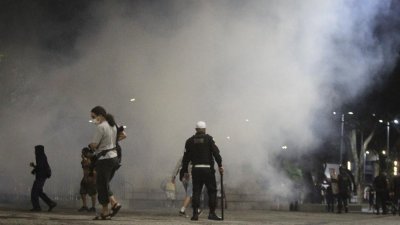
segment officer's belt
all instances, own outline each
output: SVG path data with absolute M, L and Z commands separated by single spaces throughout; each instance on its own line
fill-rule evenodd
M 210 165 L 202 164 L 197 164 L 199 165 L 194 165 L 194 168 L 211 168 L 211 166 Z

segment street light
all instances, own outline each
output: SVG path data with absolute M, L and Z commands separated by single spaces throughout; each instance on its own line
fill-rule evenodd
M 284 150 L 288 148 L 285 144 L 283 147 L 282 145 L 282 149 L 284 149 Z
M 390 152 L 390 122 L 392 121 L 387 121 L 386 124 L 386 148 L 388 156 L 389 156 Z M 392 122 L 395 124 L 399 124 L 399 121 L 396 119 L 395 118 Z M 380 118 L 379 123 L 383 123 L 385 122 L 381 119 Z
M 345 113 L 342 113 L 341 116 L 341 133 L 340 150 L 340 157 L 339 162 L 341 166 L 343 162 L 342 154 L 343 156 L 344 146 L 344 129 L 345 117 Z M 350 111 L 351 112 L 347 112 L 348 115 L 354 115 L 354 113 Z M 333 112 L 333 115 L 336 115 L 337 113 L 338 112 Z

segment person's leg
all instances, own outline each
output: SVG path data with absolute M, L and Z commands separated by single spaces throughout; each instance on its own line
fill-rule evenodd
M 342 208 L 343 204 L 343 197 L 341 193 L 339 193 L 338 196 L 338 213 L 341 213 Z
M 35 179 L 35 180 L 32 187 L 31 192 L 31 200 L 33 208 L 31 211 L 33 211 L 37 210 L 37 211 L 41 210 L 39 202 L 39 199 L 40 187 L 41 189 L 39 181 Z
M 91 208 L 87 210 L 89 210 L 89 212 L 96 212 L 95 205 L 96 207 L 96 198 L 97 192 L 95 183 L 93 178 L 88 180 L 87 189 L 87 193 L 89 197 L 90 195 L 91 203 Z M 87 204 L 86 205 L 87 207 Z
M 84 194 L 81 194 L 82 202 L 82 208 L 87 208 L 87 201 L 86 196 L 88 195 Z
M 48 211 L 51 211 L 56 205 L 56 203 L 49 198 L 43 191 L 44 183 L 45 185 L 46 178 L 42 178 L 44 179 L 39 179 L 39 187 L 38 194 L 39 196 L 49 207 Z
M 387 209 L 386 204 L 388 200 L 388 193 L 386 192 L 385 191 L 382 195 L 381 200 L 382 198 L 382 210 L 383 214 L 386 214 L 387 213 Z
M 345 213 L 348 213 L 348 207 L 349 195 L 347 194 L 345 194 L 343 201 Z
M 92 195 L 91 198 L 92 208 L 91 206 L 92 209 L 95 208 L 96 204 L 96 194 L 94 195 Z
M 97 175 L 96 178 L 96 184 L 98 195 L 98 200 L 102 207 L 101 213 L 104 217 L 105 216 L 109 215 L 108 205 L 110 200 L 109 199 L 109 180 L 111 173 L 111 171 L 112 167 L 110 167 L 108 161 L 107 163 L 108 158 L 103 160 L 98 160 L 96 166 Z
M 194 168 L 193 167 L 192 173 L 193 191 L 192 203 L 193 211 L 193 215 L 191 219 L 192 220 L 198 220 L 198 209 L 200 205 L 200 198 L 202 187 L 204 184 L 202 177 L 201 170 L 202 169 Z
M 376 194 L 376 200 L 375 205 L 377 213 L 376 211 L 376 213 L 379 214 L 380 212 L 381 197 L 381 195 L 378 191 Z

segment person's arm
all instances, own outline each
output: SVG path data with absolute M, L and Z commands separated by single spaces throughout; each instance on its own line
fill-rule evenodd
M 103 131 L 101 127 L 97 125 L 95 133 L 91 142 L 89 145 L 90 148 L 94 150 L 97 150 L 102 138 L 104 132 Z
M 185 146 L 185 150 L 182 160 L 182 166 L 181 170 L 185 173 L 188 173 L 188 165 L 190 161 L 190 149 L 188 147 L 188 142 L 186 142 Z
M 211 139 L 211 148 L 212 154 L 219 168 L 219 171 L 222 175 L 224 171 L 224 169 L 222 165 L 222 157 L 221 157 L 219 149 L 215 143 L 215 142 L 211 136 L 210 135 Z
M 172 178 L 171 182 L 172 181 L 174 184 L 175 182 L 177 174 L 178 176 L 179 171 L 182 167 L 182 156 L 177 162 L 177 163 L 173 171 Z

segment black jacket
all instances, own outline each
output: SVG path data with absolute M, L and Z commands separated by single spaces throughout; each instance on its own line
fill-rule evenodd
M 34 168 L 31 173 L 34 174 L 35 174 L 36 179 L 50 178 L 51 176 L 51 169 L 48 163 L 47 158 L 44 152 L 44 147 L 39 145 L 40 146 L 35 146 L 35 150 L 36 164 Z
M 214 158 L 217 163 L 219 167 L 222 167 L 222 158 L 219 153 L 220 152 L 214 141 L 212 136 L 202 133 L 197 133 L 186 141 L 185 148 L 185 152 L 182 161 L 182 168 L 183 172 L 187 173 L 189 161 L 190 163 L 191 161 L 194 168 L 197 165 L 210 165 L 212 170 L 214 170 Z

